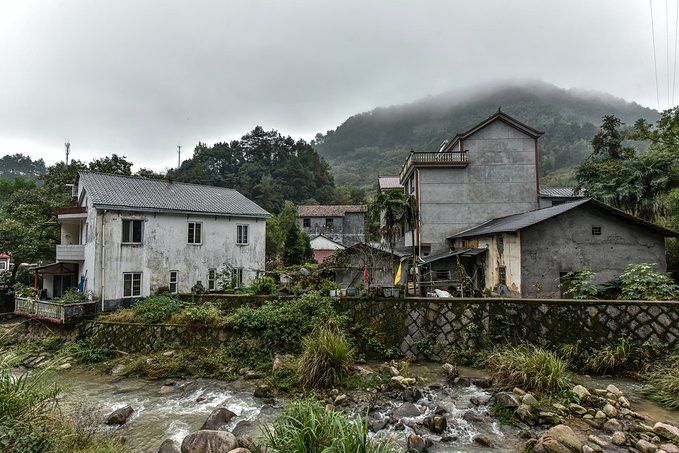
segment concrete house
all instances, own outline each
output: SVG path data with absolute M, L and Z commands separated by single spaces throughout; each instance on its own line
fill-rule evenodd
M 324 258 L 338 248 L 337 243 L 342 248 L 346 247 L 365 241 L 365 217 L 367 210 L 367 205 L 301 205 L 297 207 L 298 213 L 298 225 L 310 238 L 312 248 L 317 261 L 321 262 Z
M 78 206 L 58 211 L 58 221 L 61 226 L 61 242 L 56 251 L 57 263 L 37 268 L 43 279 L 43 297 L 59 297 L 66 289 L 76 286 L 101 300 L 101 309 L 107 310 L 126 305 L 130 300 L 151 295 L 162 287 L 173 293 L 186 293 L 199 282 L 207 291 L 216 289 L 216 275 L 221 270 L 228 268 L 238 283 L 248 284 L 265 268 L 265 238 L 266 220 L 270 214 L 235 190 L 223 188 L 136 177 L 86 172 L 81 172 L 74 191 Z

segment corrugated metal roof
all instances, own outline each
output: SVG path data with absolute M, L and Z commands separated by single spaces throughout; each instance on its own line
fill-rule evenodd
M 575 197 L 580 198 L 584 196 L 581 191 L 576 191 L 570 187 L 540 187 L 540 197 L 549 197 L 562 198 Z
M 483 236 L 506 232 L 514 232 L 554 217 L 564 213 L 585 204 L 589 204 L 596 208 L 607 212 L 615 216 L 622 218 L 627 221 L 635 223 L 643 227 L 665 236 L 672 237 L 677 236 L 676 232 L 658 226 L 600 202 L 593 199 L 584 198 L 576 201 L 565 203 L 550 207 L 494 219 L 479 225 L 457 233 L 449 237 L 449 239 L 477 236 Z
M 299 217 L 343 217 L 347 212 L 358 213 L 367 212 L 367 205 L 299 205 L 297 209 Z
M 400 183 L 399 176 L 382 176 L 378 178 L 379 190 L 400 189 L 404 186 Z
M 193 184 L 131 176 L 107 174 L 94 172 L 80 172 L 79 177 L 79 184 L 83 186 L 88 196 L 96 207 L 118 208 L 129 209 L 210 214 L 265 218 L 271 216 L 268 212 L 246 197 L 235 190 L 227 188 Z
M 469 257 L 478 255 L 479 254 L 484 253 L 488 250 L 485 248 L 476 248 L 474 249 L 462 248 L 460 249 L 452 250 L 440 254 L 432 255 L 420 258 L 421 264 L 418 265 L 423 265 L 431 263 L 437 261 L 455 256 L 465 256 Z

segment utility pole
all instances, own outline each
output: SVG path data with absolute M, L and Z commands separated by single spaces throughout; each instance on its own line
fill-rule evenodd
M 181 145 L 177 145 L 178 153 L 178 165 L 177 167 L 178 169 L 181 165 Z
M 65 150 L 66 158 L 65 162 L 68 167 L 69 164 L 70 144 L 70 142 L 67 138 L 65 141 Z

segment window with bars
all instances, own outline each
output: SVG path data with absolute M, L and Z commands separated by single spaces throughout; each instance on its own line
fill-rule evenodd
M 134 297 L 140 297 L 141 293 L 142 273 L 123 273 L 124 285 L 124 292 L 123 297 L 127 298 Z
M 240 245 L 246 245 L 248 244 L 248 240 L 249 226 L 247 225 L 237 225 L 237 244 Z
M 198 222 L 188 222 L 188 244 L 202 244 L 202 223 Z
M 143 220 L 122 220 L 122 242 L 126 244 L 138 244 L 142 243 L 143 227 Z
M 216 269 L 209 269 L 208 272 L 208 279 L 207 277 L 208 285 L 208 291 L 214 291 L 216 288 Z
M 592 226 L 592 235 L 601 235 L 602 233 L 602 231 L 601 226 Z
M 233 270 L 235 277 L 236 275 L 236 287 L 238 287 L 242 286 L 243 282 L 243 268 L 236 268 Z
M 175 294 L 178 292 L 178 271 L 170 271 L 169 274 L 169 292 Z
M 303 218 L 303 228 L 310 228 L 311 226 L 311 219 L 309 218 Z

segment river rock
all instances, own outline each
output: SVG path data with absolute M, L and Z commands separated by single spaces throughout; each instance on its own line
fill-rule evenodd
M 515 414 L 521 421 L 528 422 L 532 421 L 533 417 L 530 406 L 526 404 L 521 404 L 516 410 Z
M 423 421 L 424 426 L 433 433 L 438 434 L 442 434 L 446 430 L 447 426 L 447 421 L 445 417 L 441 416 L 427 416 Z
M 653 444 L 643 439 L 640 439 L 636 444 L 636 449 L 640 451 L 642 453 L 653 453 L 657 451 L 657 447 Z
M 537 453 L 564 453 L 569 452 L 578 453 L 582 452 L 583 444 L 570 427 L 562 424 L 551 428 L 544 434 L 540 438 L 533 451 Z
M 588 440 L 592 443 L 602 448 L 605 448 L 609 446 L 609 443 L 599 437 L 595 435 L 590 435 L 589 437 L 588 435 Z
M 369 422 L 369 427 L 372 432 L 377 432 L 385 428 L 386 428 L 387 424 L 388 424 L 388 420 L 384 418 L 372 418 Z
M 165 357 L 171 357 L 175 355 L 176 353 L 176 351 L 174 350 L 168 350 L 170 351 L 163 352 L 162 356 L 163 355 Z
M 478 412 L 471 410 L 469 410 L 464 413 L 462 418 L 467 421 L 471 423 L 481 423 L 485 421 L 484 417 L 480 414 Z
M 611 394 L 615 396 L 616 398 L 622 396 L 623 396 L 623 394 L 615 385 L 611 384 L 606 387 L 606 391 Z
M 256 387 L 256 388 L 253 393 L 253 396 L 259 398 L 269 398 L 272 396 L 272 392 L 269 386 L 265 384 L 261 384 Z
M 624 432 L 620 431 L 615 431 L 612 436 L 611 441 L 614 445 L 620 446 L 625 445 L 626 441 L 626 436 Z
M 422 393 L 418 388 L 413 386 L 414 387 L 409 387 L 405 389 L 404 390 L 402 394 L 402 400 L 406 402 L 416 402 L 422 398 Z
M 58 366 L 59 371 L 60 370 L 67 370 L 71 368 L 73 366 L 69 363 L 65 363 Z
M 522 403 L 527 405 L 533 408 L 535 408 L 539 407 L 539 403 L 537 399 L 531 394 L 530 393 L 526 393 L 521 399 Z
M 427 450 L 433 443 L 431 440 L 414 433 L 409 435 L 407 439 L 407 443 L 408 451 L 423 452 L 427 451 Z
M 239 447 L 235 449 L 234 449 L 227 453 L 251 453 L 251 450 L 245 448 Z
M 661 437 L 669 440 L 676 443 L 679 442 L 679 428 L 669 424 L 659 422 L 654 425 L 653 430 L 654 433 Z
M 458 377 L 459 376 L 459 372 L 458 368 L 454 365 L 449 363 L 444 363 L 441 368 L 448 379 L 448 380 L 452 380 Z
M 515 409 L 519 407 L 520 403 L 517 397 L 513 393 L 507 392 L 500 392 L 495 395 L 495 401 L 503 407 L 510 409 Z
M 280 368 L 283 364 L 286 358 L 286 355 L 278 354 L 276 354 L 273 361 L 272 368 L 272 372 L 274 373 L 280 369 Z
M 243 434 L 245 435 L 240 436 L 237 438 L 238 446 L 245 449 L 249 450 L 253 452 L 258 451 L 258 448 L 252 436 L 248 434 Z
M 236 415 L 236 414 L 228 409 L 224 408 L 218 408 L 213 410 L 199 430 L 220 430 L 224 428 Z
M 229 432 L 212 430 L 201 430 L 190 434 L 184 438 L 181 447 L 181 453 L 227 453 L 239 447 L 235 436 Z
M 159 448 L 158 453 L 180 453 L 181 451 L 179 445 L 172 439 L 165 439 L 167 440 L 163 441 Z
M 161 395 L 170 393 L 174 391 L 174 387 L 165 385 L 164 385 L 160 387 L 159 392 Z
M 596 453 L 596 450 L 589 445 L 585 444 L 583 447 L 582 453 Z
M 612 433 L 618 431 L 622 431 L 623 427 L 622 423 L 618 420 L 614 418 L 613 418 L 606 421 L 603 426 L 603 429 L 608 432 Z
M 569 411 L 578 415 L 584 415 L 588 413 L 587 409 L 577 404 L 573 403 L 570 403 L 568 407 Z
M 117 375 L 123 372 L 124 368 L 125 368 L 123 364 L 118 364 L 114 366 L 113 366 L 110 372 L 110 374 L 115 375 Z
M 494 443 L 493 442 L 488 436 L 480 434 L 478 434 L 473 437 L 473 441 L 478 444 L 489 448 L 493 448 L 494 447 Z
M 415 404 L 409 402 L 405 402 L 395 410 L 393 412 L 393 416 L 398 418 L 407 417 L 416 417 L 422 414 Z
M 602 410 L 607 417 L 610 418 L 614 418 L 618 416 L 618 412 L 616 408 L 612 405 L 610 404 L 606 404 L 603 408 Z
M 130 405 L 124 407 L 116 410 L 109 414 L 106 419 L 106 425 L 121 425 L 125 424 L 129 417 L 133 414 L 134 410 Z
M 573 387 L 572 392 L 577 395 L 580 400 L 583 401 L 591 397 L 591 396 L 590 392 L 583 386 L 581 385 L 577 385 Z
M 679 447 L 673 444 L 662 444 L 661 446 L 660 444 L 660 449 L 666 452 L 667 453 L 679 453 Z

